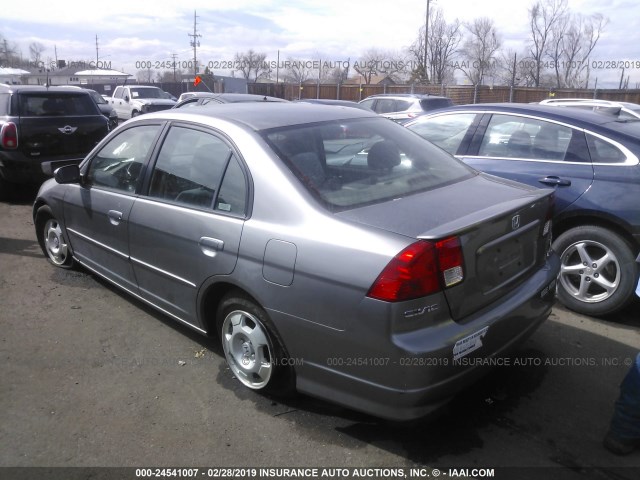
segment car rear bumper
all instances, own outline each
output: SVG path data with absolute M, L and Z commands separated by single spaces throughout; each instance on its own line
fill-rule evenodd
M 366 358 L 354 355 L 341 361 L 331 359 L 316 361 L 305 358 L 303 364 L 296 367 L 298 391 L 321 398 L 379 417 L 397 421 L 408 421 L 422 417 L 437 409 L 456 394 L 476 381 L 491 370 L 492 365 L 508 364 L 508 356 L 520 345 L 527 340 L 549 315 L 555 300 L 555 284 L 559 268 L 559 258 L 554 254 L 547 258 L 546 265 L 504 298 L 465 319 L 463 323 L 451 321 L 419 330 L 392 335 L 390 345 L 376 347 L 375 357 L 368 353 Z M 476 349 L 454 360 L 454 350 L 463 351 L 464 340 L 481 343 Z
M 56 169 L 62 166 L 73 164 L 79 164 L 83 159 L 83 157 L 62 158 L 29 158 L 20 152 L 6 152 L 0 152 L 0 169 L 2 176 L 7 182 L 19 184 L 39 184 L 52 176 Z

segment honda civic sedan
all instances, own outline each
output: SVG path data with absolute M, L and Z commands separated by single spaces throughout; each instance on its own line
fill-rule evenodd
M 57 267 L 80 265 L 179 322 L 203 334 L 218 337 L 233 375 L 249 389 L 279 393 L 298 391 L 387 419 L 408 420 L 423 416 L 478 379 L 486 370 L 487 361 L 510 353 L 536 330 L 551 312 L 560 260 L 551 250 L 552 192 L 480 174 L 401 126 L 359 109 L 302 104 L 254 103 L 157 112 L 130 120 L 106 137 L 79 166 L 62 167 L 39 191 L 33 210 L 37 238 L 48 260 Z
M 409 128 L 480 171 L 540 187 L 552 187 L 556 190 L 554 218 L 554 249 L 560 254 L 562 267 L 559 280 L 558 297 L 564 305 L 580 313 L 597 316 L 611 314 L 623 308 L 633 300 L 639 269 L 634 260 L 640 249 L 640 120 L 623 120 L 618 115 L 538 105 L 506 104 L 480 104 L 455 107 L 426 115 L 407 124 Z

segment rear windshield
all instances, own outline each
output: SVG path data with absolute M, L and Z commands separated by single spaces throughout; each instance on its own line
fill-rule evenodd
M 98 114 L 95 102 L 86 94 L 73 94 L 50 92 L 42 93 L 22 93 L 19 98 L 19 116 L 73 116 L 96 115 Z
M 429 142 L 394 122 L 381 118 L 366 118 L 288 127 L 265 131 L 263 136 L 277 154 L 310 192 L 318 198 L 330 211 L 338 211 L 400 198 L 416 193 L 439 188 L 475 175 L 475 171 Z
M 421 101 L 421 105 L 424 110 L 432 110 L 449 107 L 453 105 L 452 100 L 448 98 L 431 98 L 422 100 Z

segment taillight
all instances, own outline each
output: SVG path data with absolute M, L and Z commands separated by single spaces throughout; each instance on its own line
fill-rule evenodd
M 15 124 L 11 122 L 3 124 L 0 130 L 0 143 L 4 149 L 18 149 L 18 139 L 17 128 Z
M 367 296 L 380 300 L 391 302 L 404 301 L 422 297 L 437 292 L 442 288 L 452 286 L 462 281 L 464 277 L 463 270 L 463 257 L 459 239 L 455 237 L 434 243 L 422 240 L 416 242 L 405 248 L 393 258 L 378 277 L 369 290 Z
M 436 243 L 436 247 L 438 254 L 439 265 L 443 283 L 446 288 L 460 283 L 464 278 L 463 267 L 463 257 L 460 242 L 456 236 L 448 239 L 443 240 Z

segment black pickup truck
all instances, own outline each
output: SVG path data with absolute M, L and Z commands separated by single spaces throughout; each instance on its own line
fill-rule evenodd
M 50 176 L 60 166 L 79 163 L 109 131 L 108 121 L 101 113 L 96 104 L 86 91 L 61 87 L 10 85 L 0 84 L 0 198 L 9 196 L 16 184 L 38 184 Z

